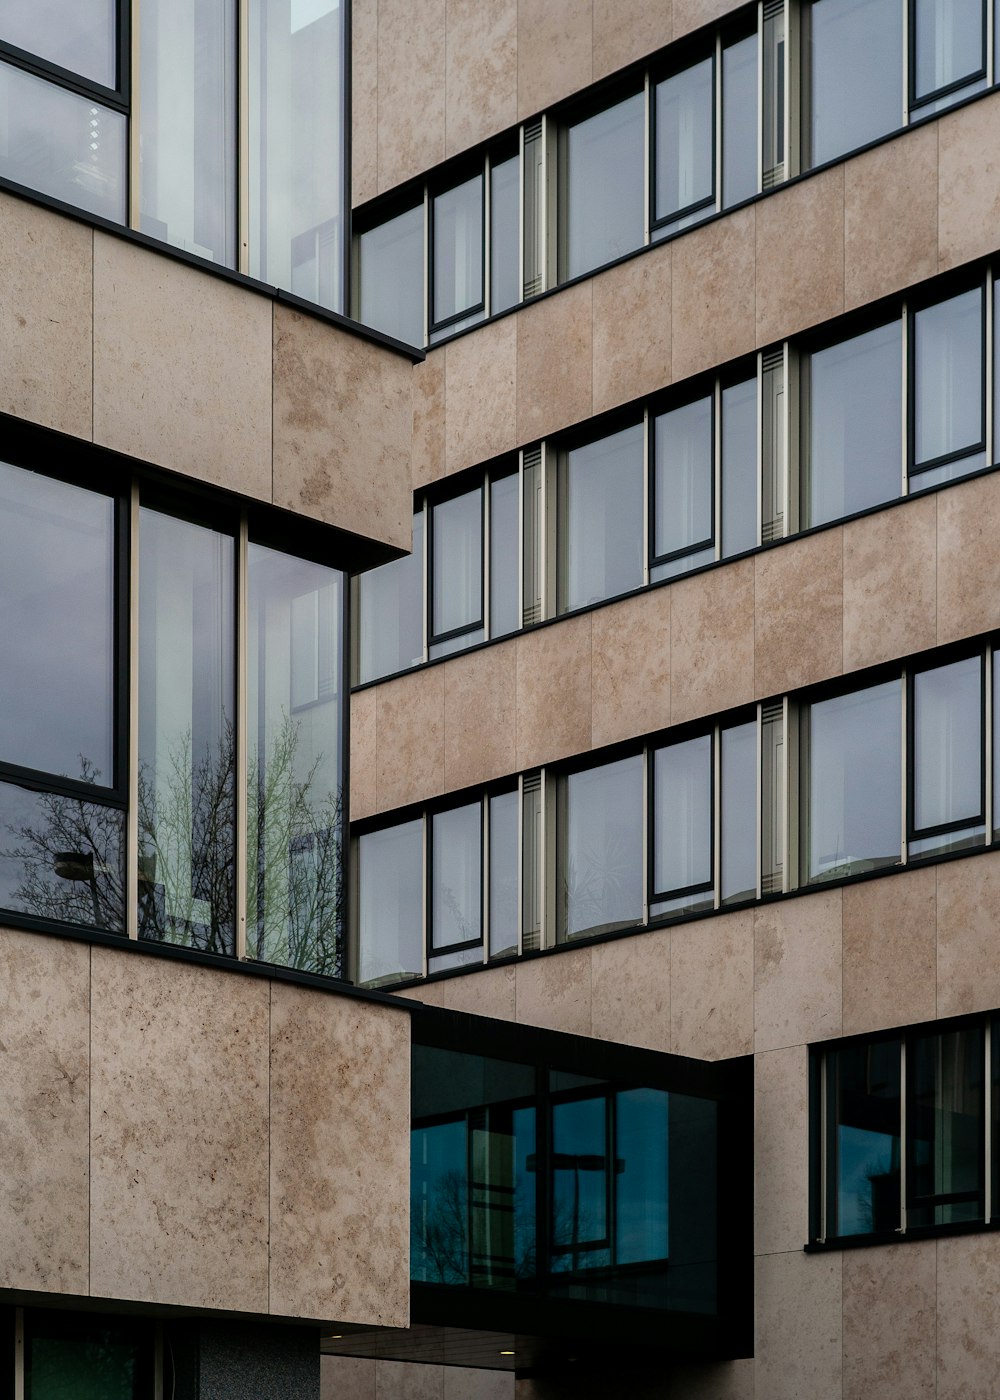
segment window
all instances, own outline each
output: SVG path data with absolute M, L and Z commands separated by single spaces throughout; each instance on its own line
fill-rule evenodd
M 642 819 L 643 757 L 637 756 L 567 775 L 563 788 L 560 893 L 562 937 L 568 940 L 583 934 L 606 932 L 643 922 L 643 850 Z
M 657 84 L 655 92 L 655 224 L 670 226 L 687 215 L 715 202 L 715 86 L 714 59 L 709 57 Z
M 566 248 L 560 260 L 562 280 L 576 277 L 638 248 L 643 244 L 643 143 L 644 97 L 638 92 L 623 101 L 568 125 L 563 134 L 565 202 L 562 218 Z
M 560 461 L 558 515 L 560 526 L 561 566 L 560 611 L 566 611 L 638 588 L 643 584 L 642 536 L 643 506 L 643 430 L 639 423 L 606 437 L 566 450 Z
M 54 1400 L 69 1394 L 81 1397 L 101 1396 L 101 1400 L 138 1400 L 153 1393 L 155 1378 L 160 1368 L 155 1355 L 154 1325 L 146 1320 L 57 1311 L 23 1309 L 23 1347 L 15 1348 L 15 1363 L 25 1400 Z
M 423 564 L 423 511 L 413 517 L 411 554 L 359 576 L 356 582 L 358 649 L 356 673 L 361 682 L 396 673 L 420 663 L 424 655 L 422 606 L 424 593 Z
M 987 1134 L 994 1130 L 986 1121 L 986 1085 L 990 1076 L 996 1088 L 995 1023 L 979 1018 L 843 1042 L 814 1051 L 813 1113 L 816 1129 L 813 1165 L 812 1238 L 825 1243 L 866 1235 L 879 1242 L 937 1227 L 983 1223 L 992 1216 L 987 1196 L 986 1164 Z
M 432 657 L 482 640 L 484 636 L 483 535 L 483 488 L 478 486 L 475 490 L 430 507 L 431 543 L 431 606 L 430 653 Z
M 712 395 L 657 415 L 653 421 L 653 537 L 650 555 L 650 579 L 666 578 L 680 568 L 714 560 L 715 515 L 714 502 L 714 400 Z
M 362 835 L 358 843 L 359 925 L 357 979 L 360 985 L 375 986 L 422 974 L 423 969 L 422 909 L 423 901 L 423 823 L 416 819 Z
M 985 829 L 985 743 L 984 706 L 985 696 L 984 657 L 975 655 L 949 664 L 915 672 L 910 681 L 911 728 L 910 733 L 911 800 L 909 818 L 911 856 L 981 844 Z
M 420 345 L 424 339 L 423 282 L 424 209 L 420 203 L 361 233 L 358 238 L 358 317 L 363 323 L 409 344 Z
M 914 490 L 958 477 L 986 465 L 986 396 L 985 289 L 981 286 L 917 310 L 912 313 L 913 381 L 910 433 L 911 457 L 909 469 Z
M 430 206 L 430 219 L 432 291 L 431 335 L 444 330 L 453 331 L 470 324 L 481 316 L 485 304 L 484 283 L 484 177 L 481 171 L 468 180 L 433 197 Z

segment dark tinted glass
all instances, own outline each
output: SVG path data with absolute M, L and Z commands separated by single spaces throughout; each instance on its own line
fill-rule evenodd
M 908 1194 L 908 1224 L 912 1226 L 942 1224 L 979 1219 L 983 1214 L 983 1032 L 979 1026 L 965 1030 L 918 1037 L 908 1047 L 909 1086 L 907 1104 L 907 1123 L 911 1169 Z
M 828 1131 L 829 1174 L 827 1234 L 833 1237 L 894 1230 L 900 1225 L 900 1041 L 893 1040 L 846 1046 L 830 1052 L 827 1059 Z
M 610 1166 L 607 1133 L 607 1106 L 605 1096 L 555 1103 L 552 1108 L 552 1200 L 551 1265 L 554 1272 L 576 1272 L 582 1269 L 608 1266 L 611 1262 L 608 1214 L 608 1176 Z
M 24 1314 L 24 1400 L 124 1400 L 143 1400 L 153 1391 L 153 1341 L 151 1324 L 137 1319 L 116 1320 L 28 1310 Z

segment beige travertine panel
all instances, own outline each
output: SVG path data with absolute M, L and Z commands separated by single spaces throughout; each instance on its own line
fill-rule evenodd
M 754 966 L 754 911 L 740 910 L 674 927 L 671 933 L 671 1032 L 669 1049 L 675 1053 L 711 1060 L 752 1053 L 754 1032 L 753 978 Z
M 450 156 L 516 124 L 518 74 L 517 51 L 517 0 L 491 0 L 488 5 L 479 0 L 447 0 L 446 107 L 446 154 Z
M 838 314 L 844 310 L 844 165 L 839 165 L 785 189 L 772 192 L 756 208 L 756 308 L 758 344 L 765 345 Z
M 658 50 L 671 41 L 673 0 L 593 0 L 593 77 L 594 81 Z
M 846 672 L 935 646 L 937 628 L 937 495 L 900 502 L 881 512 L 847 523 L 843 529 L 843 668 Z
M 376 1362 L 371 1359 L 333 1356 L 320 1356 L 320 1400 L 376 1400 Z
M 352 73 L 351 78 L 351 116 L 352 205 L 357 206 L 375 197 L 379 191 L 378 178 L 378 0 L 352 0 L 350 12 Z
M 275 504 L 408 551 L 411 547 L 412 505 L 410 458 L 412 435 L 411 364 L 407 358 L 335 326 L 280 305 L 274 305 L 274 387 L 273 495 Z
M 526 632 L 517 637 L 517 768 L 522 770 L 588 750 L 591 744 L 592 644 L 592 613 L 563 620 L 557 625 Z
M 941 864 L 936 868 L 937 884 L 937 1015 L 947 1016 L 1000 1007 L 1000 961 L 997 957 L 997 931 L 1000 926 L 1000 854 L 988 853 L 970 859 Z
M 675 40 L 702 26 L 718 19 L 740 7 L 731 0 L 674 0 L 673 27 L 673 36 Z
M 445 156 L 446 28 L 446 0 L 424 0 L 416 7 L 408 0 L 378 0 L 378 170 L 380 191 L 384 191 L 437 165 Z
M 893 1246 L 848 1250 L 843 1253 L 843 1400 L 936 1400 L 936 1243 L 929 1240 Z
M 585 1035 L 591 1034 L 592 1020 L 591 969 L 591 948 L 565 949 L 558 954 L 523 960 L 516 965 L 516 1019 L 518 1023 Z
M 444 726 L 444 668 L 439 665 L 415 671 L 409 675 L 384 683 L 377 688 L 376 730 L 377 740 L 376 768 L 378 810 L 385 811 L 443 793 L 445 784 Z
M 451 342 L 445 349 L 446 421 L 445 469 L 449 473 L 477 464 L 516 447 L 517 353 L 517 316 L 508 316 Z
M 671 689 L 670 589 L 657 589 L 595 610 L 592 616 L 592 736 L 594 747 L 650 733 L 670 724 Z
M 1000 1255 L 995 1234 L 976 1234 L 937 1240 L 937 1400 L 990 1400 L 1000 1392 Z
M 754 1249 L 758 1255 L 775 1254 L 801 1249 L 808 1237 L 809 1143 L 808 1106 L 809 1071 L 807 1047 L 800 1045 L 758 1054 L 754 1061 Z
M 425 360 L 413 366 L 412 375 L 413 420 L 412 439 L 412 483 L 415 490 L 446 475 L 445 432 L 446 400 L 445 391 L 445 364 L 446 348 L 429 351 Z
M 454 977 L 407 988 L 400 994 L 427 1004 L 457 1011 L 511 1021 L 515 1020 L 515 964 L 509 963 L 461 977 Z
M 271 500 L 271 438 L 272 302 L 264 297 L 122 239 L 94 231 L 94 441 L 124 454 L 263 500 Z
M 672 336 L 671 367 L 675 382 L 755 348 L 755 223 L 757 206 L 750 206 L 687 233 L 672 243 Z
M 598 1038 L 660 1051 L 670 1050 L 671 972 L 671 946 L 669 930 L 657 930 L 641 935 L 593 945 L 591 955 L 592 1034 Z
M 377 812 L 376 762 L 376 728 L 377 688 L 371 688 L 352 694 L 350 698 L 350 819 L 354 822 Z
M 754 698 L 754 630 L 755 584 L 754 559 L 748 558 L 671 584 L 671 723 L 678 724 L 688 719 L 733 708 Z
M 379 1360 L 376 1364 L 376 1400 L 443 1400 L 444 1367 L 437 1364 L 422 1364 Z
M 279 1315 L 388 1326 L 407 1326 L 409 1318 L 409 1164 L 410 1030 L 407 1012 L 275 981 L 271 986 L 270 1041 L 270 1172 L 269 1311 Z
M 516 772 L 516 642 L 511 641 L 452 658 L 442 668 L 444 672 L 445 785 L 449 792 Z
M 762 906 L 754 910 L 755 926 L 755 1048 L 757 1052 L 804 1043 L 842 1034 L 842 902 L 839 888 Z
M 90 947 L 59 939 L 0 929 L 0 1136 L 3 1166 L 0 1179 L 0 1287 L 85 1294 L 89 1283 Z
M 936 871 L 931 868 L 917 869 L 902 874 L 846 887 L 843 891 L 843 1034 L 849 1035 L 907 1023 L 917 1023 L 934 1018 L 936 1007 Z
M 533 116 L 562 98 L 589 85 L 592 80 L 592 53 L 593 45 L 592 0 L 518 0 L 517 54 L 518 58 L 518 120 Z
M 596 414 L 662 388 L 671 383 L 671 244 L 664 244 L 600 273 L 593 281 L 593 410 Z
M 1000 551 L 995 547 L 1000 531 L 1000 476 L 991 475 L 971 481 L 957 483 L 938 495 L 937 640 L 941 643 L 993 629 L 997 623 L 997 598 L 1000 594 Z
M 848 308 L 865 304 L 934 275 L 937 270 L 938 210 L 937 206 L 938 124 L 932 123 L 848 160 L 845 164 L 844 257 L 845 303 Z
M 593 305 L 592 282 L 587 280 L 524 308 L 516 314 L 517 334 L 517 441 L 521 445 L 592 416 L 593 409 L 592 358 L 593 332 Z
M 480 1370 L 447 1365 L 444 1369 L 444 1381 L 443 1400 L 513 1400 L 515 1379 L 513 1372 Z
M 268 1311 L 268 982 L 203 967 L 96 947 L 92 951 L 91 1202 L 91 1292 L 92 1296 L 262 1313 Z
M 0 194 L 0 332 L 0 411 L 90 441 L 93 425 L 93 231 L 85 225 L 5 194 Z
M 800 540 L 790 540 L 755 556 L 755 681 L 757 696 L 774 695 L 841 674 L 843 663 L 843 564 L 842 527 L 836 527 Z
M 807 1255 L 799 1251 L 762 1256 L 755 1261 L 756 1344 L 755 1395 L 769 1400 L 842 1400 L 842 1257 L 839 1253 Z
M 991 94 L 957 111 L 944 115 L 938 123 L 938 249 L 940 269 L 955 267 L 997 249 L 997 229 L 1000 224 L 1000 150 L 997 143 L 1000 130 L 1000 94 Z

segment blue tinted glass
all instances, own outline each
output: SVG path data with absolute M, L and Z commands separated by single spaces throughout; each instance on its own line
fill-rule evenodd
M 571 1271 L 610 1264 L 610 1251 L 606 1242 L 608 1232 L 607 1205 L 608 1172 L 605 1097 L 600 1097 L 555 1104 L 552 1111 L 553 1154 L 552 1159 L 552 1267 L 554 1271 Z
M 830 1141 L 834 1219 L 828 1223 L 828 1234 L 838 1236 L 897 1229 L 900 1218 L 900 1042 L 894 1040 L 844 1047 L 830 1054 L 828 1061 L 828 1094 L 832 1119 Z
M 669 1252 L 668 1167 L 668 1096 L 666 1092 L 645 1088 L 621 1092 L 616 1095 L 615 1185 L 616 1199 L 615 1224 L 615 1263 L 633 1263 L 667 1258 Z

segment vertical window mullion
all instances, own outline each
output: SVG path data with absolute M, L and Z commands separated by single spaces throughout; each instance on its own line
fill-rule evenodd
M 489 959 L 490 941 L 490 911 L 491 907 L 490 892 L 491 875 L 490 856 L 490 796 L 486 792 L 481 799 L 481 869 L 480 892 L 481 901 L 480 922 L 482 945 L 482 963 L 487 963 Z
M 720 381 L 716 378 L 713 394 L 714 401 L 713 406 L 712 484 L 714 552 L 716 561 L 722 559 L 722 446 L 723 436 L 722 413 L 722 390 Z
M 723 209 L 723 79 L 722 46 L 721 34 L 717 33 L 713 55 L 713 187 L 715 202 L 716 211 Z
M 492 312 L 492 252 L 491 245 L 492 215 L 492 162 L 488 152 L 485 157 L 483 177 L 483 200 L 482 245 L 481 251 L 483 288 L 482 296 L 483 306 L 483 319 L 488 318 Z
M 905 1035 L 900 1041 L 900 1221 L 899 1232 L 905 1235 L 907 1228 L 907 1202 L 909 1153 L 907 1085 L 907 1041 Z
M 491 548 L 492 530 L 492 481 L 490 473 L 486 473 L 481 488 L 481 610 L 484 641 L 491 638 L 492 581 L 492 552 Z
M 651 225 L 653 214 L 653 144 L 651 138 L 651 124 L 655 118 L 653 98 L 649 71 L 644 72 L 644 122 L 643 129 L 644 151 L 644 167 L 645 176 L 643 184 L 643 244 L 649 246 L 651 239 Z
M 909 818 L 913 780 L 910 761 L 914 753 L 913 737 L 911 732 L 912 722 L 910 711 L 910 679 L 904 669 L 901 675 L 900 691 L 901 695 L 901 760 L 900 764 L 901 778 L 901 864 L 906 865 L 908 860 Z
M 120 0 L 122 16 L 127 6 L 130 15 L 128 49 L 127 53 L 122 50 L 119 54 L 119 88 L 128 90 L 129 96 L 127 179 L 128 183 L 127 207 L 128 211 L 128 227 L 138 229 L 140 225 L 140 183 L 139 179 L 141 78 L 139 12 L 140 0 Z M 118 34 L 120 40 L 123 26 L 119 23 Z M 120 70 L 127 69 L 127 74 Z
M 431 890 L 430 863 L 432 858 L 431 845 L 431 831 L 432 817 L 425 811 L 421 818 L 422 856 L 421 862 L 422 956 L 422 976 L 427 977 L 429 965 L 429 952 L 432 933 L 430 913 Z
M 250 217 L 250 196 L 249 177 L 250 155 L 250 117 L 249 0 L 238 0 L 238 98 L 238 118 L 237 198 L 238 202 L 237 260 L 238 270 L 245 275 L 249 275 L 250 259 L 249 239 Z
M 712 859 L 711 863 L 713 887 L 713 905 L 717 910 L 721 905 L 721 742 L 720 728 L 717 724 L 713 729 L 712 764 L 712 814 L 711 821 Z
M 126 857 L 126 929 L 129 939 L 138 939 L 139 750 L 139 487 L 133 480 L 129 498 L 129 581 L 128 708 L 128 795 Z
M 643 763 L 642 786 L 642 849 L 641 853 L 642 865 L 642 924 L 647 925 L 650 918 L 650 901 L 652 858 L 651 850 L 653 838 L 652 805 L 654 799 L 651 751 L 647 745 L 642 752 Z
M 983 1107 L 983 1126 L 984 1138 L 983 1142 L 984 1188 L 984 1221 L 988 1223 L 992 1219 L 993 1205 L 992 1159 L 993 1155 L 993 1132 L 992 1128 L 993 1110 L 992 1100 L 993 1094 L 992 1069 L 992 1036 L 993 1024 L 991 1020 L 987 1019 L 984 1026 L 983 1047 L 983 1084 L 984 1088 Z
M 236 706 L 235 785 L 235 859 L 236 909 L 235 952 L 238 959 L 246 958 L 247 936 L 248 874 L 248 685 L 247 670 L 248 648 L 248 561 L 249 549 L 247 512 L 244 507 L 240 515 L 236 557 L 236 621 L 235 634 L 236 656 Z
M 652 421 L 647 403 L 643 409 L 643 557 L 642 580 L 643 586 L 648 586 L 650 579 L 650 563 L 656 552 L 652 540 L 652 521 L 653 487 L 652 474 L 655 470 L 655 455 L 651 441 L 651 435 L 653 431 Z
M 907 302 L 904 301 L 901 311 L 901 328 L 902 344 L 901 365 L 902 383 L 901 402 L 902 406 L 901 421 L 901 496 L 905 497 L 909 491 L 909 464 L 911 459 L 913 430 L 915 420 L 913 400 L 914 368 L 912 360 L 912 322 Z

